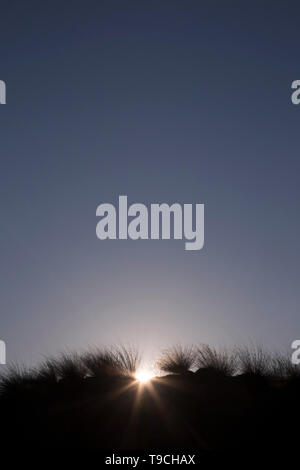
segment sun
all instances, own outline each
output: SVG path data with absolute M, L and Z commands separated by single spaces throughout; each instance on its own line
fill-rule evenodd
M 154 376 L 154 374 L 150 372 L 151 371 L 144 369 L 140 369 L 142 370 L 137 371 L 135 375 L 135 378 L 141 383 L 146 383 L 151 380 Z

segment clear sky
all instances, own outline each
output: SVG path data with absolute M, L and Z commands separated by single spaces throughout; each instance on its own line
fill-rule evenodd
M 0 338 L 6 341 L 9 360 L 39 361 L 42 356 L 63 350 L 120 342 L 136 342 L 150 356 L 172 343 L 208 342 L 217 345 L 241 343 L 250 340 L 262 342 L 266 347 L 287 347 L 300 336 L 299 299 L 299 230 L 300 172 L 299 147 L 300 107 L 291 104 L 291 81 L 300 79 L 299 48 L 299 3 L 291 1 L 97 1 L 45 2 L 29 1 L 1 1 L 0 24 L 0 78 L 7 83 L 7 105 L 0 105 Z M 128 195 L 129 203 L 205 203 L 205 248 L 200 251 L 185 251 L 183 241 L 101 241 L 96 238 L 96 207 L 103 202 L 117 203 L 119 194 Z

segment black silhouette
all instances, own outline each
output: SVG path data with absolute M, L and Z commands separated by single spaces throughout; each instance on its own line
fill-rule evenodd
M 258 347 L 238 348 L 232 352 L 220 351 L 205 345 L 198 348 L 184 348 L 179 346 L 166 350 L 157 363 L 160 368 L 170 374 L 156 377 L 144 384 L 138 382 L 134 375 L 139 363 L 139 355 L 134 349 L 118 348 L 92 351 L 82 355 L 66 353 L 57 359 L 47 359 L 38 369 L 29 369 L 12 365 L 1 377 L 0 411 L 1 415 L 1 441 L 3 446 L 32 446 L 36 449 L 50 448 L 112 449 L 118 450 L 131 449 L 141 450 L 154 449 L 195 449 L 199 452 L 267 450 L 275 447 L 283 452 L 295 452 L 298 435 L 295 430 L 300 417 L 299 406 L 300 378 L 298 366 L 292 365 L 289 356 L 276 355 L 271 356 Z

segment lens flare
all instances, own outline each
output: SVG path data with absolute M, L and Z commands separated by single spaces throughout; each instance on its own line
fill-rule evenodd
M 148 370 L 144 369 L 141 370 L 137 371 L 135 377 L 140 383 L 145 383 L 151 380 L 154 376 L 155 375 Z

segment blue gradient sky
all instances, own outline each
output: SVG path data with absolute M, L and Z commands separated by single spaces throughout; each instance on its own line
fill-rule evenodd
M 299 52 L 299 2 L 234 1 L 155 1 L 143 2 L 105 1 L 39 2 L 29 1 L 1 2 L 0 53 L 0 78 L 7 82 L 7 106 L 0 106 L 0 277 L 0 338 L 7 342 L 8 360 L 38 361 L 43 354 L 55 353 L 65 348 L 84 348 L 89 345 L 116 342 L 137 342 L 149 357 L 171 343 L 209 342 L 213 344 L 232 344 L 252 340 L 263 342 L 268 347 L 288 347 L 300 334 L 299 301 L 299 199 L 299 140 L 300 108 L 291 104 L 291 81 L 300 79 Z M 103 202 L 117 203 L 118 194 L 127 194 L 130 202 L 205 203 L 205 248 L 197 252 L 186 252 L 181 241 L 99 241 L 95 234 L 97 205 Z

